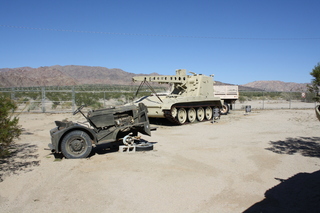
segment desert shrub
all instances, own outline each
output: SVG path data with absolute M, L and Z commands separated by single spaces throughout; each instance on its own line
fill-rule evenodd
M 239 101 L 240 103 L 244 103 L 246 100 L 247 99 L 246 96 L 239 96 Z
M 88 106 L 93 106 L 95 107 L 99 105 L 99 95 L 98 95 L 95 93 L 89 93 L 81 92 L 76 94 L 75 102 L 77 106 L 85 105 Z
M 314 77 L 313 78 L 311 84 L 312 85 L 308 85 L 309 91 L 314 94 L 313 100 L 317 102 L 320 102 L 320 62 L 317 63 L 317 64 L 312 71 L 311 73 L 310 71 L 310 75 Z
M 313 93 L 309 92 L 307 92 L 306 95 L 305 99 L 303 101 L 310 103 L 311 103 L 315 102 L 314 95 Z
M 259 100 L 259 99 L 264 97 L 264 95 L 262 91 L 239 91 L 239 97 L 245 97 L 246 100 Z
M 46 98 L 48 98 L 51 102 L 52 100 L 52 109 L 56 109 L 60 104 L 61 106 L 61 102 L 66 101 L 68 101 L 72 99 L 72 95 L 71 93 L 61 92 L 47 92 L 46 94 Z
M 26 111 L 30 112 L 31 110 L 35 110 L 40 108 L 40 102 L 30 102 L 28 106 L 28 110 Z
M 0 158 L 4 158 L 10 154 L 9 149 L 10 145 L 14 142 L 14 139 L 18 138 L 20 135 L 22 131 L 21 126 L 18 125 L 19 120 L 20 119 L 15 116 L 13 116 L 14 111 L 17 109 L 15 102 L 8 98 L 0 94 Z
M 41 93 L 39 92 L 15 92 L 14 95 L 16 98 L 24 98 L 28 97 L 26 98 L 34 100 L 39 100 L 41 97 Z
M 301 100 L 301 92 L 278 92 L 260 91 L 239 91 L 240 95 L 238 96 L 246 97 L 247 100 L 282 100 Z
M 62 108 L 64 109 L 68 108 L 67 109 L 72 107 L 72 102 L 66 102 L 62 103 Z
M 95 109 L 99 109 L 103 108 L 103 104 L 97 101 L 98 102 L 95 102 L 90 105 L 92 108 L 93 109 L 97 110 Z

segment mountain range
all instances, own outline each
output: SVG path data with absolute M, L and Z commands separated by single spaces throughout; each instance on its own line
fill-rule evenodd
M 64 66 L 57 65 L 53 66 L 47 66 L 36 68 L 27 67 L 11 68 L 0 68 L 0 87 L 21 87 L 44 86 L 64 86 L 73 85 L 96 84 L 123 85 L 132 85 L 132 76 L 143 75 L 160 75 L 156 73 L 146 74 L 136 74 L 128 72 L 115 68 L 111 69 L 103 67 L 70 65 Z M 254 90 L 277 91 L 306 91 L 306 82 L 305 84 L 289 82 L 275 81 L 256 81 L 243 85 L 239 85 L 239 90 Z M 227 84 L 222 82 L 216 81 L 217 86 Z

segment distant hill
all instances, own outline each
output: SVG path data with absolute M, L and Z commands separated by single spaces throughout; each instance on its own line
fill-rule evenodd
M 132 84 L 132 77 L 138 75 L 132 73 L 126 72 L 120 69 L 110 69 L 103 67 L 79 66 L 74 65 L 62 66 L 57 65 L 53 66 L 49 66 L 36 68 L 27 67 L 13 68 L 14 69 L 6 68 L 0 69 L 0 87 L 19 87 L 42 86 L 67 86 L 72 85 L 95 84 L 123 85 L 128 85 Z M 149 75 L 160 75 L 156 73 L 153 73 Z
M 54 66 L 48 66 L 36 68 L 27 67 L 13 68 L 4 68 L 0 69 L 0 87 L 20 87 L 43 86 L 68 86 L 72 85 L 95 84 L 122 85 L 132 85 L 132 76 L 143 75 L 159 75 L 158 73 L 144 74 L 137 74 L 131 73 L 115 68 L 111 69 L 103 67 L 94 66 L 86 66 L 70 65 L 64 66 L 56 65 Z M 278 91 L 306 91 L 306 84 L 292 83 L 288 83 L 280 81 L 256 81 L 243 85 L 239 85 L 239 90 L 255 90 Z M 216 81 L 216 85 L 228 85 L 225 83 Z
M 299 91 L 303 92 L 307 91 L 307 83 L 296 83 L 292 82 L 274 81 L 256 81 L 243 85 L 242 86 L 246 87 L 259 89 L 267 91 L 277 91 L 282 92 Z
M 239 92 L 240 91 L 263 91 L 262 89 L 250 87 L 243 85 L 238 85 Z M 230 84 L 221 82 L 219 81 L 215 81 L 215 85 L 233 85 L 235 84 Z

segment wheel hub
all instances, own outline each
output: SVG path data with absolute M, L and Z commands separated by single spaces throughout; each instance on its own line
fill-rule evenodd
M 70 143 L 70 147 L 72 151 L 77 152 L 81 151 L 83 148 L 83 141 L 81 140 L 74 140 Z

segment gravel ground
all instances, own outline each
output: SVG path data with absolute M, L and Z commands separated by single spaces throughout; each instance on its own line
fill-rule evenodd
M 55 158 L 46 148 L 50 141 L 49 130 L 54 127 L 54 120 L 68 119 L 74 121 L 83 119 L 78 115 L 64 114 L 20 114 L 20 123 L 25 130 L 16 144 L 16 151 L 12 157 L 1 162 L 0 179 L 0 212 L 154 212 L 300 212 L 304 210 L 315 212 L 319 211 L 320 195 L 319 171 L 320 165 L 320 122 L 317 120 L 313 109 L 254 110 L 246 115 L 243 110 L 233 111 L 215 123 L 207 122 L 176 126 L 154 123 L 158 128 L 151 137 L 143 136 L 144 140 L 154 143 L 154 151 L 127 153 L 115 152 L 99 147 L 90 158 L 73 160 Z

